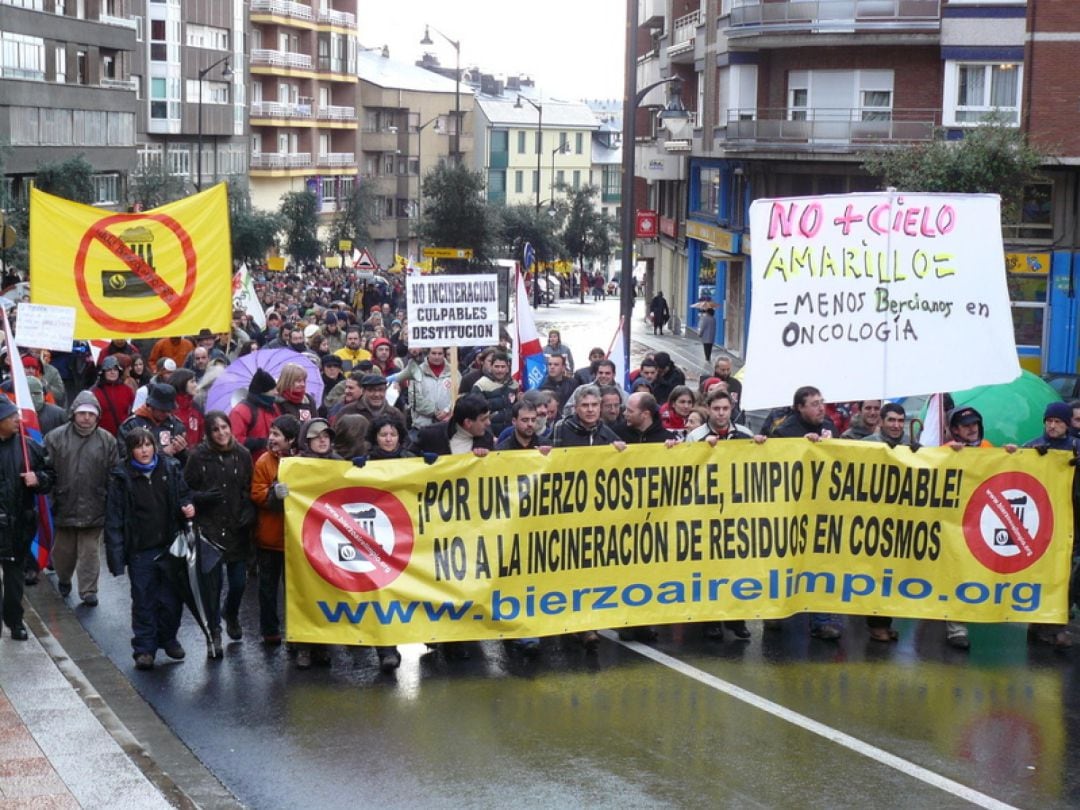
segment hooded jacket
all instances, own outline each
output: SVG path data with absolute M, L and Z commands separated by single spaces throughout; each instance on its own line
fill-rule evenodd
M 221 449 L 205 440 L 193 449 L 184 470 L 184 477 L 192 492 L 192 497 L 197 509 L 197 523 L 207 539 L 224 549 L 223 557 L 228 563 L 249 559 L 251 552 L 251 530 L 256 518 L 256 511 L 250 496 L 253 468 L 251 454 L 233 438 L 226 449 Z
M 85 436 L 72 421 L 49 432 L 45 437 L 44 444 L 55 472 L 55 481 L 52 497 L 52 515 L 55 526 L 69 528 L 95 528 L 104 526 L 106 499 L 110 472 L 119 462 L 117 440 L 111 433 L 96 425 Z M 89 402 L 97 405 L 96 397 L 90 391 L 82 391 L 73 400 L 73 409 Z
M 133 404 L 135 395 L 131 388 L 119 380 L 114 383 L 105 382 L 103 371 L 97 383 L 92 390 L 99 403 L 101 411 L 99 426 L 117 437 L 120 425 L 127 419 Z
M 154 421 L 151 409 L 148 405 L 144 405 L 135 411 L 133 415 L 123 422 L 118 433 L 118 448 L 123 459 L 127 454 L 123 443 L 126 436 L 131 430 L 140 427 L 145 428 L 155 436 L 158 452 L 166 455 L 162 451 L 169 446 L 174 436 L 186 436 L 186 426 L 169 413 L 161 423 Z M 176 455 L 176 459 L 181 465 L 186 462 L 189 450 L 185 450 Z
M 450 411 L 452 404 L 450 393 L 451 379 L 449 364 L 443 366 L 440 374 L 436 375 L 426 360 L 419 364 L 411 363 L 404 371 L 402 375 L 413 383 L 409 388 L 412 407 L 412 422 L 414 427 L 423 427 L 435 423 L 435 413 L 442 411 Z

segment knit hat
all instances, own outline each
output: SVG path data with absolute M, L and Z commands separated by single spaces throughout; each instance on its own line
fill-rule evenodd
M 45 402 L 45 396 L 44 387 L 42 382 L 38 377 L 28 376 L 26 381 L 35 410 L 41 409 Z
M 332 312 L 327 312 L 324 318 L 324 324 L 337 324 L 338 320 L 336 315 Z
M 248 388 L 249 393 L 256 395 L 266 393 L 275 387 L 277 383 L 273 376 L 263 369 L 257 369 L 250 382 Z
M 291 441 L 295 441 L 299 434 L 300 430 L 300 422 L 296 417 L 290 414 L 284 414 L 275 418 L 271 424 L 281 432 L 285 437 Z
M 12 401 L 5 397 L 0 397 L 0 421 L 7 419 L 18 412 L 18 409 Z
M 704 392 L 708 392 L 711 386 L 715 385 L 715 384 L 723 381 L 717 377 L 709 377 L 704 380 L 701 385 L 701 390 Z
M 39 359 L 31 355 L 26 355 L 21 358 L 22 364 L 25 369 L 32 370 L 40 373 L 42 369 L 42 365 Z
M 1067 425 L 1070 424 L 1072 416 L 1072 409 L 1070 405 L 1063 401 L 1057 401 L 1047 405 L 1044 412 L 1044 421 L 1051 418 L 1060 420 Z
M 101 366 L 102 371 L 105 371 L 120 368 L 120 363 L 118 359 L 115 355 L 110 355 L 103 360 Z
M 78 393 L 74 399 L 72 405 L 72 414 L 84 412 L 92 412 L 100 417 L 101 411 L 100 404 L 92 391 L 85 390 Z

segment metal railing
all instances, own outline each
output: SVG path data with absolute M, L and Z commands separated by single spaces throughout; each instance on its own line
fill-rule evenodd
M 99 14 L 99 21 L 106 24 L 128 28 L 133 30 L 137 30 L 137 21 L 133 18 L 128 18 L 105 14 Z
M 252 49 L 250 61 L 252 65 L 268 65 L 274 67 L 300 68 L 311 69 L 313 65 L 312 57 L 308 54 L 266 49 Z
M 299 168 L 312 166 L 312 158 L 310 153 L 269 153 L 263 152 L 251 154 L 251 168 Z
M 672 37 L 669 49 L 678 47 L 687 43 L 693 42 L 697 28 L 701 22 L 701 12 L 699 10 L 675 19 L 672 28 Z
M 335 153 L 331 152 L 318 155 L 317 160 L 317 165 L 323 167 L 339 167 L 355 165 L 356 161 L 354 152 Z
M 805 110 L 769 109 L 732 109 L 728 111 L 728 119 L 724 136 L 728 142 L 742 142 L 762 144 L 778 144 L 789 147 L 837 144 L 862 148 L 876 144 L 931 141 L 940 122 L 940 111 L 932 109 L 895 109 L 887 111 L 858 108 L 814 108 Z
M 264 101 L 260 102 L 252 102 L 250 106 L 250 117 L 267 118 L 290 118 L 309 119 L 313 117 L 313 112 L 310 104 L 291 104 L 272 101 Z
M 332 9 L 319 10 L 318 22 L 352 28 L 356 26 L 356 18 L 354 14 Z
M 251 0 L 250 5 L 251 12 L 269 13 L 294 18 L 313 21 L 316 17 L 311 6 L 287 0 Z
M 100 78 L 99 85 L 104 88 L 133 91 L 137 89 L 135 79 L 124 79 Z
M 940 24 L 941 0 L 788 0 L 780 2 L 763 2 L 759 1 L 731 8 L 729 24 L 732 29 L 744 27 L 766 27 L 780 29 L 804 30 L 808 27 L 821 28 L 850 28 L 855 26 L 907 28 L 913 26 L 937 28 Z
M 325 105 L 319 107 L 316 114 L 318 118 L 324 120 L 347 121 L 356 121 L 357 117 L 356 108 L 347 106 Z

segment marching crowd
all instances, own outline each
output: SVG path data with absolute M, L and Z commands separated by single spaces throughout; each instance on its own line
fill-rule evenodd
M 33 349 L 5 350 L 24 367 L 44 441 L 28 441 L 25 458 L 19 436 L 19 411 L 10 399 L 0 397 L 0 554 L 3 621 L 15 639 L 26 639 L 21 602 L 24 584 L 36 584 L 40 573 L 30 547 L 37 528 L 37 495 L 48 494 L 55 534 L 51 560 L 59 593 L 69 599 L 74 587 L 83 605 L 97 606 L 101 544 L 111 574 L 128 576 L 131 591 L 132 649 L 136 668 L 152 669 L 159 651 L 176 660 L 187 654 L 177 637 L 185 598 L 181 563 L 169 550 L 190 521 L 213 548 L 216 560 L 204 577 L 208 657 L 223 655 L 222 630 L 232 641 L 244 638 L 240 607 L 250 578 L 257 582 L 259 637 L 267 645 L 281 644 L 286 485 L 277 479 L 280 460 L 290 456 L 351 460 L 360 466 L 400 457 L 512 451 L 545 451 L 553 447 L 708 442 L 802 437 L 814 441 L 838 438 L 911 445 L 903 406 L 878 400 L 828 405 L 816 387 L 798 387 L 790 407 L 771 413 L 756 433 L 747 428 L 731 359 L 722 355 L 694 388 L 665 351 L 646 355 L 625 389 L 617 380 L 618 370 L 601 349 L 591 349 L 583 366 L 553 330 L 544 349 L 548 373 L 537 389 L 522 391 L 511 375 L 510 341 L 462 352 L 459 374 L 444 349 L 411 350 L 405 341 L 405 294 L 400 284 L 351 283 L 326 273 L 302 277 L 272 274 L 258 279 L 257 290 L 267 313 L 265 329 L 236 311 L 231 332 L 142 340 L 113 339 L 95 357 L 85 344 L 61 355 Z M 274 374 L 257 367 L 226 409 L 207 409 L 208 394 L 220 375 L 246 355 L 276 349 L 286 354 Z M 1079 451 L 1080 403 L 1055 402 L 1046 408 L 1043 433 L 1029 446 Z M 985 446 L 981 415 L 972 407 L 959 407 L 948 413 L 949 440 L 954 449 Z M 812 636 L 833 641 L 844 631 L 840 616 L 813 613 L 809 618 Z M 1072 643 L 1066 626 L 1032 625 L 1030 638 L 1064 648 Z M 707 638 L 751 638 L 745 621 L 705 624 Z M 331 660 L 325 647 L 299 644 L 292 647 L 298 668 Z M 869 638 L 886 643 L 897 639 L 888 617 L 868 618 Z M 970 646 L 966 625 L 949 622 L 945 627 L 947 644 L 962 650 Z M 384 672 L 401 663 L 394 647 L 375 648 Z M 526 656 L 539 652 L 539 639 L 518 639 L 511 643 Z M 621 630 L 625 638 L 652 639 L 652 627 Z M 590 631 L 577 636 L 586 649 L 596 648 L 600 636 Z M 468 647 L 450 643 L 441 647 L 448 657 L 464 655 Z

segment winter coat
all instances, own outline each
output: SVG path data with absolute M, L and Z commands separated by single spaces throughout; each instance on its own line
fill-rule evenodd
M 666 403 L 672 391 L 675 387 L 686 385 L 685 373 L 673 365 L 659 371 L 657 376 L 652 385 L 652 392 L 654 397 L 659 402 Z
M 268 405 L 255 399 L 249 394 L 244 400 L 236 405 L 230 413 L 230 425 L 235 440 L 250 451 L 255 462 L 266 452 L 266 443 L 273 420 L 281 414 L 276 404 Z
M 204 416 L 196 406 L 191 395 L 177 393 L 176 398 L 177 407 L 173 415 L 176 420 L 185 427 L 185 436 L 190 448 L 195 448 L 204 438 Z
M 772 432 L 772 437 L 783 438 L 793 438 L 804 437 L 811 433 L 823 435 L 827 432 L 834 436 L 838 435 L 837 430 L 831 419 L 826 417 L 820 425 L 812 425 L 802 420 L 797 411 L 793 410 Z
M 67 412 L 62 408 L 56 405 L 46 402 L 41 409 L 36 412 L 40 429 L 43 436 L 55 429 L 65 424 L 68 420 Z
M 91 389 L 95 395 L 101 407 L 101 415 L 98 426 L 117 437 L 120 426 L 129 415 L 134 401 L 134 392 L 121 381 L 111 384 L 106 383 L 102 380 Z
M 47 493 L 53 485 L 54 477 L 43 447 L 31 439 L 26 440 L 31 469 L 37 474 L 39 480 L 36 488 L 28 489 L 20 475 L 26 470 L 20 438 L 17 431 L 13 436 L 0 442 L 0 560 L 23 560 L 28 552 L 37 528 L 36 509 L 36 495 Z
M 607 445 L 620 440 L 611 428 L 601 421 L 591 429 L 582 425 L 575 415 L 561 420 L 555 425 L 552 436 L 552 446 L 557 447 L 567 447 Z
M 711 436 L 717 436 L 718 440 L 732 440 L 749 439 L 753 438 L 751 431 L 745 427 L 732 422 L 727 432 L 722 436 L 716 433 L 708 423 L 700 426 L 689 432 L 684 440 L 688 442 L 704 441 Z
M 480 394 L 484 397 L 488 404 L 491 417 L 491 430 L 497 435 L 511 423 L 512 409 L 515 400 L 518 394 L 519 384 L 512 378 L 499 382 L 487 376 L 482 376 L 471 389 L 472 393 Z
M 114 467 L 110 474 L 106 510 L 105 535 L 106 557 L 108 569 L 112 574 L 119 576 L 138 547 L 138 539 L 142 527 L 136 525 L 128 516 L 134 514 L 135 484 L 138 477 L 142 475 L 128 461 Z M 173 538 L 183 525 L 182 507 L 192 503 L 190 490 L 184 479 L 181 466 L 174 458 L 158 453 L 158 465 L 165 474 L 169 496 L 169 508 L 164 518 L 168 526 L 167 537 Z
M 228 450 L 219 450 L 206 440 L 193 449 L 184 470 L 184 477 L 191 489 L 197 512 L 197 523 L 204 536 L 213 543 L 224 549 L 224 559 L 229 562 L 245 560 L 251 556 L 251 531 L 256 519 L 256 510 L 250 499 L 253 464 L 250 452 L 234 440 Z
M 161 424 L 154 421 L 151 414 L 151 410 L 148 406 L 144 406 L 122 423 L 118 432 L 118 447 L 121 458 L 126 458 L 125 436 L 133 430 L 140 427 L 147 429 L 156 439 L 156 446 L 160 454 L 165 455 L 162 451 L 169 446 L 174 436 L 186 436 L 186 427 L 170 413 Z M 187 461 L 188 449 L 176 455 L 176 459 L 181 465 Z
M 286 399 L 281 399 L 277 406 L 280 414 L 289 414 L 294 416 L 302 423 L 316 417 L 318 408 L 313 398 L 310 394 L 305 394 L 300 403 L 295 403 Z
M 646 443 L 663 443 L 677 436 L 660 423 L 654 421 L 647 430 L 642 432 L 623 423 L 619 424 L 618 428 L 613 428 L 619 439 L 629 444 Z
M 107 431 L 97 426 L 88 436 L 80 436 L 74 424 L 70 423 L 50 431 L 45 437 L 45 447 L 55 472 L 55 481 L 52 498 L 52 513 L 54 524 L 59 527 L 82 528 L 102 527 L 105 523 L 105 508 L 110 472 L 119 462 L 117 439 Z
M 707 345 L 711 345 L 715 342 L 716 334 L 716 320 L 712 310 L 705 308 L 700 317 L 698 327 L 699 336 L 702 343 Z
M 425 453 L 432 453 L 438 456 L 451 455 L 451 438 L 457 429 L 457 425 L 451 422 L 433 424 L 425 427 L 419 431 L 415 442 L 409 449 L 413 454 L 419 456 Z M 490 450 L 494 449 L 495 443 L 494 436 L 489 429 L 482 437 L 474 437 L 472 443 L 473 449 L 481 448 Z
M 441 411 L 450 411 L 452 403 L 450 394 L 451 378 L 449 364 L 444 365 L 440 374 L 436 376 L 426 360 L 419 364 L 412 363 L 403 371 L 403 376 L 414 384 L 409 387 L 412 406 L 412 422 L 414 427 L 424 427 L 436 423 L 435 414 Z
M 280 458 L 272 453 L 266 452 L 255 461 L 251 483 L 251 498 L 257 509 L 257 520 L 255 532 L 255 539 L 258 547 L 265 550 L 284 551 L 284 508 L 283 501 L 277 498 L 273 490 L 273 486 L 277 480 Z

